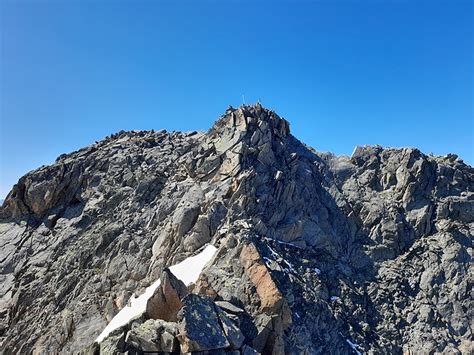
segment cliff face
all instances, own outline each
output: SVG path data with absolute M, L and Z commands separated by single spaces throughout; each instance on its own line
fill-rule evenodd
M 351 158 L 316 152 L 291 136 L 288 122 L 259 105 L 229 108 L 207 133 L 121 132 L 80 151 L 60 156 L 52 166 L 41 168 L 22 177 L 0 208 L 0 349 L 6 353 L 82 352 L 213 351 L 244 353 L 303 353 L 307 354 L 348 353 L 468 353 L 473 351 L 472 238 L 474 231 L 474 169 L 453 156 L 429 157 L 414 149 L 386 149 L 379 147 L 357 147 Z M 158 279 L 162 281 L 148 302 L 145 312 L 109 334 L 99 345 L 93 342 L 128 301 Z M 200 274 L 191 284 L 166 268 L 199 253 L 210 244 L 218 248 Z

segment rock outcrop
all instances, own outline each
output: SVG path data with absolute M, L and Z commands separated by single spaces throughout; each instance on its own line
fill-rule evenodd
M 352 353 L 429 354 L 468 354 L 473 352 L 472 239 L 474 232 L 474 169 L 452 154 L 445 157 L 428 156 L 413 148 L 395 149 L 372 146 L 357 147 L 350 158 L 315 151 L 291 135 L 288 122 L 258 104 L 235 109 L 230 107 L 208 132 L 120 132 L 80 151 L 60 156 L 53 165 L 30 172 L 18 181 L 0 209 L 0 350 L 4 354 L 29 353 L 201 352 L 247 354 L 348 354 Z M 133 294 L 139 294 L 160 277 L 161 285 L 149 300 L 145 314 L 110 333 L 99 345 L 93 342 Z M 166 268 L 200 252 L 209 243 L 219 248 L 194 284 L 187 287 Z
M 146 307 L 146 314 L 148 318 L 155 319 L 159 319 L 176 322 L 179 310 L 181 309 L 183 305 L 182 300 L 189 294 L 185 284 L 176 278 L 169 269 L 165 269 L 160 279 L 162 284 L 160 286 L 148 301 Z
M 125 344 L 127 344 L 129 348 L 134 349 L 138 352 L 157 352 L 174 353 L 179 352 L 179 344 L 176 338 L 179 330 L 175 324 L 166 322 L 161 320 L 153 320 L 151 319 L 146 321 L 142 324 L 128 331 L 125 340 Z M 114 349 L 115 352 L 120 349 Z

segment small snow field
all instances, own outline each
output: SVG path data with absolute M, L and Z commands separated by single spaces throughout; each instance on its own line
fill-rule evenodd
M 160 285 L 160 278 L 147 287 L 144 293 L 138 297 L 132 296 L 128 305 L 121 309 L 103 330 L 96 340 L 97 344 L 101 342 L 114 330 L 126 324 L 132 319 L 141 315 L 145 312 L 148 300 L 151 298 L 156 290 Z M 186 285 L 196 282 L 205 265 L 212 259 L 217 249 L 214 245 L 209 245 L 197 255 L 189 257 L 181 262 L 168 268 L 174 275 Z
M 149 298 L 153 295 L 155 291 L 160 285 L 160 279 L 159 279 L 148 287 L 146 289 L 144 293 L 138 297 L 132 296 L 130 300 L 130 305 L 127 305 L 118 312 L 115 316 L 104 329 L 96 340 L 97 343 L 99 343 L 104 339 L 114 330 L 128 323 L 132 319 L 137 316 L 141 315 L 145 311 L 147 302 Z
M 217 249 L 214 245 L 208 245 L 202 252 L 194 256 L 190 257 L 175 265 L 169 268 L 172 273 L 185 284 L 188 285 L 191 283 L 196 282 L 206 263 L 210 261 L 214 255 Z
M 358 351 L 358 345 L 352 342 L 350 339 L 346 339 L 346 341 L 352 349 L 357 355 L 362 355 L 361 352 Z

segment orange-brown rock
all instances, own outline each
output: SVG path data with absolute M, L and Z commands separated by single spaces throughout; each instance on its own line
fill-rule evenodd
M 154 319 L 161 319 L 170 322 L 177 322 L 177 313 L 182 307 L 182 299 L 189 293 L 183 282 L 179 280 L 173 275 L 169 269 L 165 269 L 161 278 L 161 285 L 147 303 L 146 312 L 148 317 Z
M 217 293 L 212 287 L 208 281 L 207 277 L 205 275 L 201 275 L 197 281 L 193 289 L 193 293 L 206 296 L 212 299 L 215 299 L 218 295 Z
M 263 311 L 275 311 L 281 307 L 283 301 L 283 297 L 277 286 L 273 280 L 267 268 L 262 261 L 260 255 L 253 244 L 248 244 L 243 246 L 240 256 L 240 261 L 244 269 L 245 274 L 250 278 L 256 289 L 258 295 L 261 301 L 261 306 Z

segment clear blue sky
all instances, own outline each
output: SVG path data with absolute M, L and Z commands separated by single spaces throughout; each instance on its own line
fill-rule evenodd
M 229 104 L 240 105 L 242 93 L 248 103 L 258 99 L 290 121 L 293 134 L 316 149 L 349 155 L 357 144 L 380 144 L 384 146 L 415 146 L 427 153 L 443 154 L 454 152 L 470 164 L 474 164 L 473 131 L 473 1 L 422 1 L 404 0 L 248 2 L 242 1 L 70 1 L 66 0 L 44 1 L 0 0 L 1 74 L 0 198 L 4 197 L 18 178 L 30 170 L 53 162 L 58 155 L 78 149 L 117 131 L 134 129 L 207 130 Z

